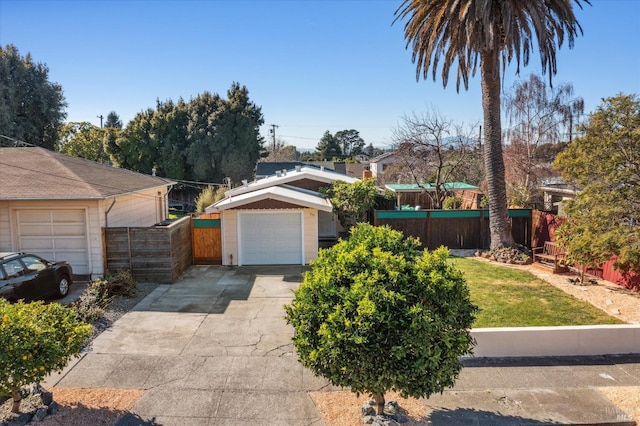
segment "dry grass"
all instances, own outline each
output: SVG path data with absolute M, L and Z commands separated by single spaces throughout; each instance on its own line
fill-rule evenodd
M 141 398 L 145 391 L 133 389 L 87 389 L 65 388 L 53 388 L 54 400 L 60 406 L 59 410 L 55 415 L 46 417 L 40 424 L 45 425 L 111 425 L 116 426 L 121 418 L 127 414 L 137 401 Z
M 612 387 L 598 388 L 598 390 L 624 412 L 619 413 L 621 417 L 625 417 L 624 413 L 632 418 L 630 419 L 626 418 L 623 420 L 635 420 L 636 422 L 640 421 L 640 387 L 628 386 L 622 386 L 618 387 Z
M 362 416 L 359 409 L 370 399 L 367 395 L 362 395 L 358 396 L 350 391 L 319 391 L 315 392 L 308 392 L 321 415 L 325 423 L 332 426 L 351 426 L 362 425 Z M 401 397 L 396 393 L 390 392 L 384 396 L 387 401 L 397 401 L 400 407 L 400 412 L 407 417 L 408 422 L 403 424 L 403 426 L 423 426 L 428 425 L 425 406 L 422 400 L 410 398 L 406 399 Z

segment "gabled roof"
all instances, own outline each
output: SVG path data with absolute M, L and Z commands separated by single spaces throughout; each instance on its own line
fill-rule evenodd
M 302 162 L 292 161 L 294 162 L 258 162 L 256 165 L 256 177 L 262 178 L 263 177 L 273 175 L 283 170 L 290 170 L 295 169 L 296 166 L 305 166 L 306 164 Z
M 432 183 L 419 184 L 388 184 L 384 186 L 391 191 L 398 192 L 418 192 L 434 190 L 436 186 Z M 445 190 L 474 190 L 479 191 L 479 187 L 462 182 L 449 182 L 443 184 Z
M 118 168 L 55 152 L 39 147 L 11 147 L 9 148 L 0 148 L 0 174 L 2 178 L 0 186 L 0 200 L 22 200 L 103 199 L 135 192 L 174 185 L 175 182 L 165 179 Z
M 297 187 L 292 184 L 297 180 L 311 180 L 329 184 L 335 180 L 339 180 L 349 183 L 353 183 L 359 180 L 345 175 L 324 169 L 320 169 L 310 166 L 304 166 L 284 173 L 255 181 L 243 186 L 227 191 L 224 199 L 206 208 L 205 211 L 210 212 L 238 207 L 263 200 L 272 199 L 304 207 L 325 211 L 332 211 L 332 204 L 317 192 Z
M 360 180 L 340 173 L 324 169 L 320 169 L 310 166 L 305 166 L 298 169 L 288 170 L 286 173 L 267 177 L 250 183 L 245 186 L 241 186 L 228 191 L 225 196 L 235 196 L 273 186 L 277 186 L 286 184 L 303 179 L 308 179 L 329 184 L 337 179 L 349 183 L 353 183 Z
M 391 157 L 395 155 L 395 151 L 390 151 L 382 154 L 369 160 L 370 163 L 376 163 L 386 158 Z
M 205 209 L 206 213 L 240 207 L 244 205 L 268 199 L 276 200 L 289 203 L 293 203 L 300 206 L 330 212 L 332 211 L 332 205 L 328 200 L 322 197 L 317 193 L 288 186 L 273 186 L 233 196 L 229 196 L 215 204 L 210 206 Z
M 336 161 L 310 161 L 308 162 L 293 161 L 289 162 L 258 162 L 256 165 L 256 178 L 260 179 L 269 176 L 274 175 L 278 172 L 293 170 L 297 167 L 314 167 L 318 169 L 332 170 L 339 173 L 353 176 L 353 172 L 349 173 L 352 169 L 360 167 L 358 174 L 361 174 L 363 166 L 359 164 L 348 164 L 344 162 Z

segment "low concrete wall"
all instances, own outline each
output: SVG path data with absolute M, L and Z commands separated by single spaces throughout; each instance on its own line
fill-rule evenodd
M 477 344 L 474 350 L 474 357 L 514 357 L 547 356 L 600 355 L 640 353 L 640 325 L 636 324 L 629 325 L 605 325 L 549 327 L 476 328 L 471 333 L 476 340 Z

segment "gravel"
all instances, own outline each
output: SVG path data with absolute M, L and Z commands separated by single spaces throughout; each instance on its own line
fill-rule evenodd
M 94 332 L 91 338 L 91 341 L 103 332 L 103 331 L 107 329 L 116 321 L 129 311 L 133 309 L 138 303 L 157 288 L 159 284 L 153 283 L 137 283 L 136 286 L 138 292 L 136 296 L 132 297 L 116 296 L 105 310 L 104 316 L 100 319 L 91 323 L 94 328 Z

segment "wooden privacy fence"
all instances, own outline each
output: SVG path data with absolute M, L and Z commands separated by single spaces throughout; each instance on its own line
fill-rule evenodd
M 179 277 L 192 263 L 191 217 L 185 217 L 165 226 L 141 227 L 124 227 L 102 228 L 105 247 L 105 263 L 107 270 L 114 272 L 120 270 L 130 270 L 136 281 L 164 283 L 174 283 Z
M 445 246 L 451 249 L 488 249 L 490 244 L 489 219 L 488 210 L 435 210 L 397 211 L 374 211 L 374 225 L 388 225 L 394 229 L 402 231 L 405 235 L 419 238 L 423 247 L 432 250 L 441 246 Z M 509 209 L 509 217 L 515 242 L 527 247 L 531 248 L 531 209 Z
M 222 252 L 221 229 L 220 213 L 211 213 L 202 215 L 197 218 L 192 219 L 192 226 L 193 264 L 222 264 Z

